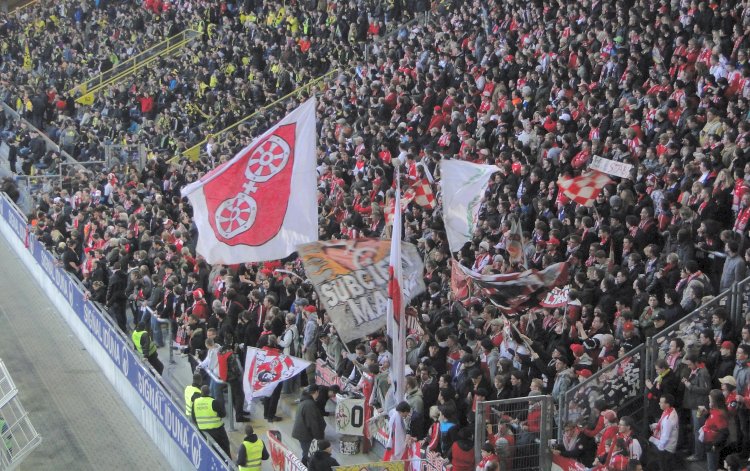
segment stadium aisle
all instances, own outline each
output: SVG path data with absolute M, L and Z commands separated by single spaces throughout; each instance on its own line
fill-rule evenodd
M 43 442 L 24 462 L 20 469 L 48 470 L 53 469 L 90 470 L 113 469 L 144 469 L 155 470 L 168 469 L 167 463 L 136 420 L 122 402 L 102 372 L 81 345 L 2 237 L 0 237 L 0 257 L 3 261 L 3 269 L 0 275 L 0 354 L 19 389 L 19 398 L 29 412 L 32 421 L 43 438 Z

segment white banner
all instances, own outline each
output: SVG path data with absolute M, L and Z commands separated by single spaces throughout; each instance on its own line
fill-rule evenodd
M 338 394 L 337 393 L 335 418 L 336 432 L 343 435 L 364 436 L 365 403 L 364 398 L 354 398 Z
M 596 170 L 611 175 L 623 178 L 631 178 L 631 170 L 633 169 L 633 165 L 604 158 L 598 156 L 594 156 L 589 166 L 590 169 Z
M 451 252 L 459 251 L 465 243 L 471 240 L 476 223 L 481 202 L 490 177 L 500 169 L 493 165 L 482 165 L 456 160 L 442 160 L 440 164 L 441 183 L 443 207 L 443 216 L 448 240 Z
M 311 98 L 285 117 L 230 160 L 214 169 L 199 180 L 183 188 L 182 196 L 188 198 L 194 209 L 194 220 L 199 232 L 197 252 L 205 257 L 208 263 L 232 264 L 273 260 L 283 258 L 295 251 L 297 245 L 314 241 L 318 239 L 316 149 L 316 132 L 315 99 Z
M 245 394 L 245 402 L 248 406 L 255 397 L 267 397 L 271 395 L 278 384 L 283 381 L 292 378 L 307 368 L 311 363 L 301 359 L 283 354 L 278 350 L 265 347 L 261 349 L 249 347 L 246 354 L 245 369 L 243 377 L 243 387 Z

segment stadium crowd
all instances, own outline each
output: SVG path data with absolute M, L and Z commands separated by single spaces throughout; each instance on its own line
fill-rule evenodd
M 156 154 L 141 171 L 127 167 L 101 176 L 79 171 L 52 193 L 41 195 L 35 215 L 36 236 L 59 252 L 62 264 L 89 287 L 92 298 L 106 305 L 124 332 L 131 311 L 134 323 L 150 323 L 155 344 L 165 343 L 158 318 L 171 320 L 175 339 L 211 361 L 205 350 L 266 345 L 309 359 L 324 358 L 353 387 L 368 391 L 371 406 L 386 411 L 396 407 L 389 394 L 387 341 L 375 335 L 355 347 L 356 359 L 350 360 L 296 259 L 234 267 L 210 266 L 195 252 L 197 233 L 179 189 L 248 144 L 256 134 L 316 90 L 307 90 L 265 113 L 261 122 L 207 145 L 200 161 L 167 161 L 196 142 L 327 71 L 339 70 L 318 92 L 320 238 L 382 237 L 386 202 L 392 196 L 393 158 L 405 164 L 404 186 L 428 178 L 439 195 L 439 160 L 450 158 L 498 165 L 485 197 L 473 241 L 456 254 L 461 263 L 485 274 L 523 271 L 510 263 L 505 246 L 515 216 L 523 228 L 528 269 L 568 261 L 572 304 L 567 310 L 534 307 L 511 316 L 508 323 L 488 300 L 474 298 L 458 309 L 451 295 L 451 259 L 439 204 L 433 210 L 411 203 L 405 212 L 405 239 L 416 244 L 425 260 L 427 293 L 412 304 L 423 322 L 408 340 L 408 364 L 416 374 L 406 379 L 408 434 L 448 459 L 455 469 L 521 469 L 512 448 L 539 430 L 533 413 L 499 415 L 475 464 L 473 433 L 476 401 L 550 394 L 555 398 L 747 276 L 750 205 L 749 64 L 750 6 L 748 2 L 585 1 L 573 3 L 549 1 L 393 2 L 298 1 L 281 8 L 276 2 L 200 2 L 57 2 L 3 20 L 2 100 L 80 159 L 91 159 L 101 142 L 122 140 L 144 143 Z M 682 454 L 710 469 L 741 469 L 750 454 L 750 325 L 733 325 L 725 307 L 715 307 L 695 346 L 673 339 L 648 380 L 648 434 L 606 397 L 593 402 L 576 422 L 557 424 L 565 430 L 554 452 L 598 470 L 676 469 Z M 201 33 L 200 42 L 106 89 L 90 107 L 77 105 L 64 93 L 93 71 L 101 71 L 146 46 L 143 39 L 169 36 L 191 26 Z M 582 174 L 594 155 L 634 165 L 633 177 L 606 186 L 593 206 L 581 208 L 558 193 L 557 178 Z M 34 158 L 31 133 L 10 122 L 2 136 L 24 163 Z M 265 403 L 265 419 L 275 421 L 277 393 Z M 388 30 L 398 33 L 370 46 L 366 57 L 362 45 Z M 29 37 L 34 64 L 24 70 L 24 41 Z M 429 20 L 397 26 L 430 9 Z M 312 368 L 301 383 L 315 382 Z

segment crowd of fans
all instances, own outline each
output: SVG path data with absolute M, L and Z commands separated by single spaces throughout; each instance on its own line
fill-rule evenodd
M 405 164 L 404 186 L 428 176 L 439 194 L 439 161 L 448 157 L 499 166 L 485 196 L 473 240 L 455 256 L 466 266 L 488 274 L 522 271 L 523 267 L 509 263 L 505 246 L 514 216 L 521 220 L 528 269 L 568 262 L 572 297 L 582 308 L 518 311 L 507 324 L 496 308 L 480 298 L 457 310 L 450 293 L 450 260 L 440 204 L 433 211 L 411 203 L 405 213 L 405 239 L 416 244 L 424 257 L 427 293 L 412 304 L 425 323 L 407 340 L 413 377 L 407 378 L 409 435 L 451 461 L 456 469 L 519 469 L 511 447 L 539 429 L 533 414 L 496 414 L 479 464 L 473 461 L 474 401 L 550 394 L 557 400 L 574 385 L 747 276 L 750 205 L 749 64 L 750 6 L 748 2 L 583 1 L 576 3 L 514 0 L 441 3 L 328 1 L 201 3 L 187 0 L 144 5 L 123 1 L 53 2 L 4 19 L 0 86 L 3 100 L 77 158 L 93 160 L 104 141 L 143 143 L 156 154 L 141 171 L 123 166 L 108 174 L 75 173 L 59 190 L 41 196 L 34 217 L 36 236 L 59 252 L 63 265 L 90 289 L 92 298 L 105 304 L 124 331 L 130 310 L 135 322 L 152 319 L 154 342 L 165 343 L 156 317 L 171 320 L 192 354 L 205 354 L 207 341 L 240 351 L 243 346 L 275 346 L 298 356 L 325 358 L 350 385 L 368 392 L 371 406 L 386 411 L 396 406 L 389 393 L 387 341 L 376 335 L 355 346 L 356 359 L 348 358 L 297 259 L 231 267 L 209 266 L 195 251 L 197 234 L 180 188 L 249 143 L 254 135 L 314 92 L 318 92 L 320 238 L 382 237 L 385 205 L 392 193 L 393 158 Z M 594 402 L 578 422 L 557 424 L 565 430 L 554 452 L 597 469 L 675 469 L 680 450 L 709 469 L 740 469 L 750 452 L 750 403 L 744 404 L 750 375 L 750 326 L 733 325 L 725 307 L 716 307 L 694 347 L 673 339 L 648 384 L 649 435 L 605 398 Z M 65 91 L 155 41 L 190 27 L 200 32 L 200 40 L 100 92 L 93 106 L 79 106 Z M 593 206 L 581 208 L 558 193 L 557 178 L 582 174 L 594 155 L 634 165 L 633 177 L 606 186 Z M 330 70 L 338 71 L 317 90 L 305 90 L 220 142 L 210 140 L 200 161 L 167 161 L 196 142 Z M 31 134 L 9 123 L 1 135 L 22 161 L 42 158 Z M 275 421 L 278 395 L 266 402 L 266 420 Z M 24 70 L 24 46 L 28 40 L 34 61 L 31 70 Z M 430 20 L 398 26 L 430 9 Z M 313 369 L 301 382 L 315 381 Z

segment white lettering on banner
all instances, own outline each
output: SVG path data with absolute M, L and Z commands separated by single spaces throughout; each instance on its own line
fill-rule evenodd
M 112 359 L 116 366 L 126 368 L 126 366 L 121 366 L 121 364 L 126 357 L 126 353 L 115 333 L 109 325 L 104 324 L 100 316 L 96 311 L 92 310 L 88 303 L 84 303 L 83 319 L 84 323 L 96 338 Z M 127 376 L 127 371 L 124 372 Z
M 623 178 L 630 178 L 633 165 L 604 158 L 598 156 L 594 156 L 590 165 L 589 168 L 611 175 Z
M 191 460 L 196 469 L 200 469 L 201 459 L 201 447 L 200 449 L 201 442 L 197 432 L 193 432 L 191 440 L 191 448 L 190 446 L 191 454 Z
M 128 376 L 131 359 L 131 353 L 126 344 L 127 342 L 103 316 L 96 306 L 85 300 L 83 292 L 69 276 L 58 266 L 56 258 L 51 254 L 36 240 L 32 245 L 28 248 L 35 261 L 29 268 L 43 271 L 65 298 L 70 306 L 58 306 L 62 309 L 70 308 L 107 353 L 115 366 L 120 367 L 131 385 L 140 395 L 142 400 L 160 420 L 164 431 L 168 431 L 174 442 L 197 469 L 202 468 L 220 470 L 227 468 L 201 437 L 182 412 L 182 408 L 176 405 L 163 390 L 158 382 L 135 360 L 137 374 Z M 5 202 L 0 204 L 5 210 L 1 216 L 12 227 L 11 221 L 22 220 L 11 206 Z
M 66 299 L 70 305 L 73 305 L 73 284 L 65 272 L 57 267 L 57 261 L 48 251 L 43 251 L 41 259 L 42 263 L 42 267 L 60 292 Z
M 138 390 L 140 394 L 149 406 L 157 415 L 162 422 L 166 424 L 163 408 L 164 397 L 162 392 L 154 387 L 149 378 L 145 377 L 140 370 L 138 373 Z
M 14 233 L 23 241 L 25 240 L 27 227 L 25 222 L 19 217 L 11 211 L 10 205 L 8 204 L 9 209 L 7 214 L 6 219 Z
M 388 280 L 388 260 L 384 259 L 377 263 L 334 279 L 321 285 L 320 289 L 323 295 L 326 306 L 330 309 L 345 303 L 348 311 L 357 325 L 377 319 L 385 314 L 388 302 L 387 298 L 378 290 L 378 286 L 384 286 Z

